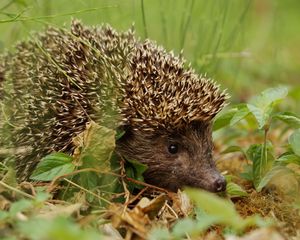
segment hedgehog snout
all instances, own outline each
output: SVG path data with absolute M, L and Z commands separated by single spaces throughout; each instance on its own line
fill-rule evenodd
M 214 181 L 213 186 L 214 192 L 221 192 L 226 190 L 226 182 L 225 178 L 221 175 Z

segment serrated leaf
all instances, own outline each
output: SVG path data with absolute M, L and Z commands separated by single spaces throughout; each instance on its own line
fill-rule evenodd
M 264 90 L 260 95 L 255 97 L 251 102 L 256 106 L 262 109 L 263 109 L 274 103 L 276 103 L 280 100 L 284 99 L 287 96 L 288 92 L 288 88 L 283 86 L 278 86 L 280 87 L 271 88 Z
M 284 98 L 288 93 L 288 89 L 285 87 L 278 87 L 276 88 L 271 88 L 264 91 L 258 96 L 255 97 L 247 106 L 250 111 L 255 117 L 258 123 L 260 129 L 264 128 L 265 125 L 268 124 L 270 117 L 271 119 L 271 114 L 273 110 L 274 105 L 280 100 Z
M 288 139 L 290 146 L 291 144 L 292 149 L 297 156 L 300 156 L 300 129 L 298 129 L 293 132 L 293 134 L 289 137 L 289 141 Z
M 228 182 L 226 188 L 226 193 L 232 197 L 239 197 L 248 196 L 248 194 L 242 187 L 237 184 L 232 182 Z
M 70 156 L 66 154 L 62 153 L 54 153 L 45 157 L 41 160 L 32 174 L 30 178 L 33 180 L 42 181 L 50 181 L 59 176 L 64 175 L 70 173 L 75 170 L 75 166 L 73 163 L 73 158 Z
M 219 130 L 220 129 L 230 124 L 230 122 L 237 110 L 238 109 L 230 109 L 229 111 L 221 115 L 216 118 L 213 124 L 213 131 Z
M 290 126 L 290 127 L 295 128 L 300 128 L 300 119 L 292 113 L 286 112 L 282 112 L 284 113 L 279 113 L 273 116 L 273 118 L 274 118 L 278 119 L 284 122 Z

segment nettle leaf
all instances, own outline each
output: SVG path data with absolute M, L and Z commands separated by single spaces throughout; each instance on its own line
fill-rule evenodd
M 58 152 L 59 153 L 55 153 L 48 155 L 41 160 L 32 174 L 30 178 L 33 180 L 42 181 L 51 181 L 55 178 L 62 175 L 68 174 L 74 171 L 75 167 L 72 157 L 66 154 Z
M 268 109 L 268 113 L 264 111 L 266 110 L 260 108 L 256 106 L 251 104 L 247 104 L 247 106 L 249 110 L 254 116 L 259 126 L 259 129 L 261 129 L 266 125 L 268 120 L 270 116 L 271 115 L 267 114 L 270 112 L 270 106 Z
M 300 156 L 300 129 L 296 129 L 298 130 L 295 130 L 291 136 L 290 135 L 288 142 L 289 140 L 289 144 L 290 144 L 293 151 L 297 156 Z
M 288 93 L 288 88 L 283 86 L 281 86 L 279 87 L 267 89 L 260 94 L 260 95 L 256 97 L 252 100 L 252 104 L 263 109 L 272 104 L 272 103 L 276 103 L 286 97 Z
M 280 120 L 284 122 L 290 126 L 290 127 L 295 128 L 300 128 L 300 118 L 295 115 L 295 114 L 288 112 L 282 112 L 284 113 L 279 113 L 273 116 L 273 118 L 279 119 Z
M 231 109 L 225 113 L 221 115 L 216 118 L 213 124 L 213 131 L 216 131 L 224 127 L 229 125 L 231 121 L 231 120 L 237 111 L 236 107 L 235 109 Z
M 226 193 L 231 197 L 241 197 L 248 196 L 248 194 L 242 187 L 237 184 L 232 182 L 228 182 L 226 188 Z
M 253 182 L 256 189 L 256 191 L 261 181 L 265 175 L 271 168 L 274 161 L 274 157 L 272 153 L 272 147 L 270 143 L 265 147 L 261 144 L 255 144 L 251 145 L 247 152 L 247 156 L 252 160 L 253 164 Z
M 271 114 L 275 105 L 281 100 L 286 97 L 288 93 L 288 89 L 285 87 L 276 87 L 278 88 L 274 88 L 268 89 L 264 91 L 258 96 L 253 99 L 247 106 L 250 112 L 253 114 L 257 121 L 260 129 L 264 128 L 264 126 L 268 124 L 269 119 L 271 118 Z

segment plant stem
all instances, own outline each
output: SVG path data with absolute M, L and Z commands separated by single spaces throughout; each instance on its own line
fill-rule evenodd
M 144 31 L 145 38 L 148 38 L 148 34 L 147 29 L 146 20 L 144 6 L 144 2 L 145 1 L 141 0 L 141 6 L 142 16 Z

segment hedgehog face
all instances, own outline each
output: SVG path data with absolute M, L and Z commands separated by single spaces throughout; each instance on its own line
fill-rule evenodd
M 226 183 L 223 176 L 216 169 L 212 156 L 212 144 L 211 125 L 203 122 L 198 122 L 189 125 L 183 129 L 180 129 L 172 132 L 161 130 L 153 132 L 147 132 L 140 130 L 128 130 L 124 136 L 117 142 L 117 151 L 126 158 L 130 159 L 134 159 L 146 164 L 148 168 L 144 175 L 145 181 L 151 184 L 168 189 L 172 191 L 176 191 L 185 186 L 199 187 L 213 192 L 224 191 L 226 187 Z

